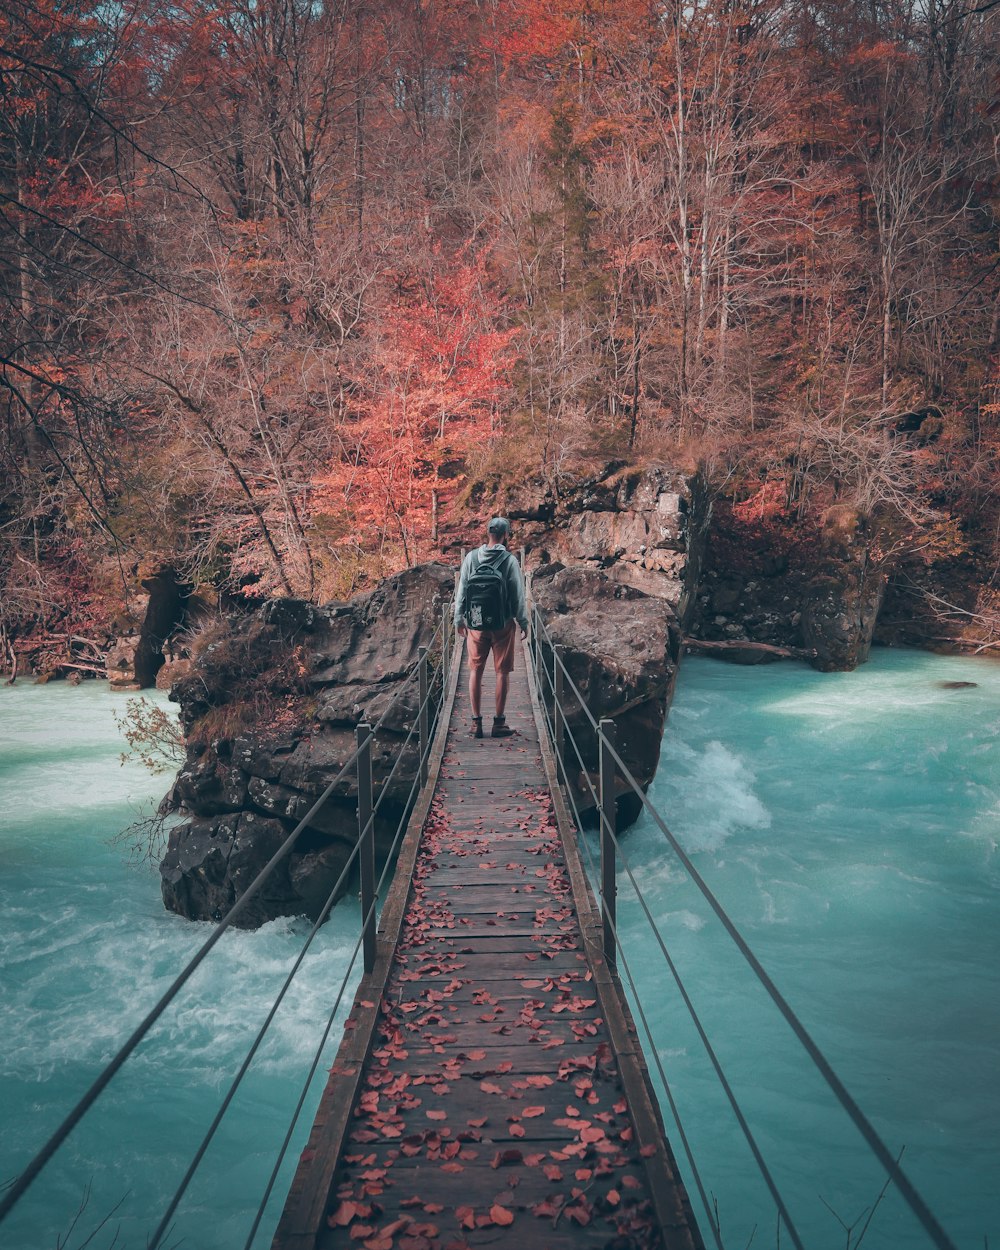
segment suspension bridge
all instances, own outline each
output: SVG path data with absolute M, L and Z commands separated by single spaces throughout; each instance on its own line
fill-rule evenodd
M 805 1250 L 795 1223 L 629 864 L 616 824 L 616 798 L 631 789 L 783 1018 L 934 1247 L 955 1250 L 953 1243 L 758 960 L 622 759 L 612 720 L 594 720 L 546 623 L 532 607 L 530 636 L 512 676 L 508 713 L 518 732 L 508 739 L 473 739 L 457 703 L 467 664 L 450 629 L 450 605 L 396 696 L 417 685 L 416 711 L 408 732 L 419 758 L 407 808 L 381 876 L 376 878 L 373 826 L 392 774 L 375 799 L 371 748 L 384 720 L 357 726 L 356 751 L 52 1135 L 0 1197 L 0 1225 L 67 1142 L 76 1127 L 349 772 L 357 773 L 359 834 L 354 849 L 158 1222 L 151 1218 L 146 1250 L 168 1245 L 179 1207 L 316 936 L 352 872 L 360 880 L 361 926 L 353 956 L 339 986 L 330 988 L 330 1011 L 256 1212 L 248 1212 L 244 1250 L 332 1250 L 363 1245 L 370 1250 L 449 1250 L 494 1245 L 555 1250 L 589 1246 L 641 1250 L 725 1250 L 718 1216 L 692 1150 L 618 931 L 618 886 L 630 887 L 650 927 L 650 941 L 683 1001 L 777 1213 L 779 1235 Z M 324 1091 L 273 1236 L 265 1218 L 359 958 L 364 967 Z M 696 1219 L 646 1063 L 652 1063 L 699 1211 Z M 595 737 L 600 754 L 596 775 L 570 725 L 571 706 Z M 580 836 L 584 807 L 597 812 L 598 852 Z

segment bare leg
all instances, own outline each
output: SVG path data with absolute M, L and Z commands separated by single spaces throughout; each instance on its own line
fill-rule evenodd
M 506 672 L 501 672 L 496 674 L 496 689 L 495 693 L 496 715 L 498 718 L 504 715 L 506 701 L 509 689 L 510 679 L 510 674 Z
M 469 668 L 469 693 L 473 718 L 479 718 L 481 714 L 483 669 Z

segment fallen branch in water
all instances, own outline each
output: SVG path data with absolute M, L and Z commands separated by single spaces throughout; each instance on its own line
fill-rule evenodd
M 790 658 L 799 659 L 812 659 L 816 653 L 812 649 L 785 647 L 746 640 L 707 640 L 685 637 L 683 641 L 684 649 L 690 653 L 711 655 L 720 652 L 741 652 L 749 656 L 757 656 L 760 661 Z

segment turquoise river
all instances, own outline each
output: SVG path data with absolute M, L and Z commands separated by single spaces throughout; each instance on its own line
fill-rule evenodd
M 824 675 L 794 663 L 746 669 L 690 658 L 684 664 L 651 797 L 717 898 L 942 1224 L 959 1250 L 1000 1248 L 1000 664 L 881 650 L 857 673 Z M 0 1184 L 17 1175 L 209 932 L 163 911 L 155 872 L 128 867 L 111 839 L 166 783 L 118 760 L 123 747 L 114 719 L 126 700 L 98 686 L 19 685 L 0 690 Z M 624 840 L 630 868 L 620 874 L 620 926 L 626 963 L 639 991 L 655 1084 L 666 1078 L 726 1250 L 791 1245 L 632 888 L 636 881 L 807 1250 L 908 1250 L 931 1245 L 908 1211 L 654 824 L 644 817 Z M 254 933 L 228 932 L 0 1230 L 3 1250 L 140 1250 L 157 1224 L 309 930 L 303 921 L 278 921 Z M 321 931 L 181 1206 L 164 1245 L 199 1250 L 242 1249 L 356 940 L 359 908 L 349 899 Z M 266 1247 L 341 1029 L 336 1022 L 254 1247 Z M 708 1245 L 715 1246 L 666 1097 L 663 1114 Z

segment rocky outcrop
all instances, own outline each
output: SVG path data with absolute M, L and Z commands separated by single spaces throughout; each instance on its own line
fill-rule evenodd
M 136 675 L 135 658 L 139 640 L 138 633 L 118 638 L 107 651 L 105 659 L 106 671 L 111 690 L 138 691 L 141 687 Z
M 417 762 L 416 745 L 402 746 L 417 709 L 415 682 L 401 687 L 422 646 L 429 644 L 453 591 L 454 569 L 432 563 L 401 573 L 349 602 L 318 607 L 298 600 L 277 600 L 241 622 L 207 638 L 190 671 L 172 689 L 188 741 L 188 755 L 170 793 L 169 804 L 186 818 L 171 831 L 160 874 L 165 906 L 192 919 L 214 919 L 225 913 L 340 771 L 354 750 L 356 725 L 385 717 L 373 749 L 375 800 L 381 804 L 375 824 L 376 851 L 381 859 L 408 801 Z M 280 915 L 318 916 L 356 842 L 357 778 L 350 769 L 239 922 L 248 928 Z M 391 782 L 387 779 L 398 759 L 399 767 Z
M 720 658 L 749 663 L 755 646 L 787 649 L 822 671 L 851 670 L 868 658 L 886 584 L 886 571 L 871 556 L 869 537 L 856 514 L 846 509 L 830 508 L 816 527 L 782 518 L 756 518 L 737 515 L 733 508 L 720 504 L 714 511 L 702 579 L 688 633 L 696 640 L 732 644 L 717 650 Z
M 120 634 L 107 652 L 105 669 L 112 689 L 139 690 L 157 685 L 158 674 L 165 662 L 164 647 L 170 637 L 187 619 L 193 588 L 181 578 L 172 566 L 150 562 L 146 567 L 140 567 L 137 576 L 141 592 L 130 596 L 129 611 L 132 623 L 131 628 Z
M 599 473 L 560 484 L 558 495 L 550 482 L 536 477 L 510 486 L 500 504 L 518 525 L 518 542 L 525 547 L 529 569 L 550 561 L 601 570 L 616 584 L 628 586 L 669 604 L 681 626 L 686 627 L 699 579 L 710 512 L 707 492 L 700 478 L 660 463 L 632 466 L 613 461 Z
M 652 781 L 659 759 L 661 737 L 674 686 L 681 643 L 681 631 L 672 605 L 596 568 L 549 563 L 540 566 L 532 575 L 532 593 L 553 644 L 564 648 L 561 654 L 567 670 L 594 721 L 607 717 L 615 721 L 618 752 L 643 789 Z M 564 752 L 568 778 L 575 779 L 575 801 L 581 813 L 593 807 L 592 787 L 597 788 L 599 754 L 596 734 L 578 699 L 567 689 L 563 703 L 568 729 L 576 745 L 566 744 Z M 619 778 L 619 816 L 623 826 L 635 819 L 642 804 L 630 786 Z

